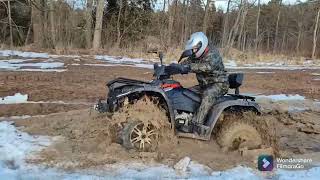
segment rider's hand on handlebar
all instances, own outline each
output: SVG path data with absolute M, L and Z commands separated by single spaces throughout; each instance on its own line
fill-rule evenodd
M 190 65 L 184 65 L 172 63 L 172 64 L 169 65 L 169 66 L 177 71 L 182 74 L 186 74 L 190 72 L 191 68 L 190 69 Z

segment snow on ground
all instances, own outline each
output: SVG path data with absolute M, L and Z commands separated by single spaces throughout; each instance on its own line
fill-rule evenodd
M 97 60 L 112 64 L 116 66 L 123 64 L 130 66 L 152 69 L 154 65 L 152 65 L 155 60 L 149 59 L 149 60 L 138 58 L 131 58 L 118 56 L 98 55 L 93 56 L 87 55 L 54 55 L 46 53 L 28 52 L 12 50 L 0 50 L 0 56 L 7 57 L 11 56 L 15 56 L 25 58 L 42 58 L 46 59 L 53 58 L 65 57 L 69 58 L 73 58 L 76 60 L 80 60 L 77 58 L 84 57 L 92 57 Z M 312 69 L 320 69 L 320 66 L 315 65 L 313 61 L 310 60 L 305 62 L 303 65 L 291 65 L 283 61 L 269 62 L 259 62 L 252 64 L 246 64 L 239 66 L 235 60 L 225 60 L 225 67 L 228 69 L 268 69 L 289 70 Z M 0 69 L 17 70 L 17 68 L 11 67 L 11 65 L 7 68 L 3 68 L 6 64 L 0 62 Z M 52 69 L 52 71 L 61 72 L 66 70 L 56 69 Z M 44 66 L 48 65 L 47 62 L 46 64 L 30 65 L 33 66 Z M 37 70 L 29 69 L 27 71 L 39 71 L 41 70 Z M 49 68 L 53 68 L 54 64 L 51 64 Z M 43 67 L 43 71 L 50 71 Z M 64 66 L 60 64 L 60 66 L 58 67 Z
M 255 72 L 258 74 L 272 74 L 276 72 L 269 72 L 265 71 L 267 72 Z
M 290 101 L 305 100 L 305 97 L 297 94 L 295 95 L 278 94 L 276 95 L 260 95 L 256 96 L 257 100 L 262 99 L 267 99 L 273 101 L 271 102 L 284 101 Z
M 64 67 L 64 63 L 58 62 L 54 62 L 54 60 L 50 59 L 47 60 L 42 62 L 28 62 L 33 60 L 35 59 L 11 59 L 9 60 L 1 60 L 0 63 L 0 69 L 18 71 L 45 71 L 43 72 L 50 71 L 50 72 L 53 71 L 59 72 L 67 70 L 65 69 L 54 69 Z M 23 68 L 26 67 L 28 68 Z
M 237 64 L 235 60 L 229 60 L 223 64 L 225 65 L 225 66 L 229 68 L 233 67 L 237 67 Z
M 52 104 L 79 104 L 88 105 L 92 105 L 92 103 L 84 102 L 73 102 L 55 101 L 28 101 L 28 94 L 15 93 L 13 96 L 0 97 L 0 104 L 12 104 L 29 103 L 42 103 L 47 104 L 45 103 Z
M 31 52 L 27 52 L 12 50 L 0 50 L 0 56 L 8 57 L 9 56 L 17 56 L 27 58 L 49 58 L 49 57 L 48 53 L 43 53 Z
M 28 99 L 28 95 L 26 94 L 24 95 L 20 93 L 16 93 L 12 96 L 0 97 L 0 104 L 11 104 L 26 103 Z

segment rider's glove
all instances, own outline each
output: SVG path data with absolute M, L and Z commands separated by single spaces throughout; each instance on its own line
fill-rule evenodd
M 190 65 L 186 64 L 187 65 L 181 65 L 182 67 L 182 72 L 180 73 L 184 74 L 188 74 L 191 70 L 191 69 Z

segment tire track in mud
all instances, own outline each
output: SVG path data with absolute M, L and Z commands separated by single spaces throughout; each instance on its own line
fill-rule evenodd
M 16 126 L 22 126 L 24 131 L 33 134 L 56 136 L 57 141 L 50 147 L 41 152 L 41 158 L 33 162 L 65 169 L 70 169 L 87 168 L 107 164 L 126 161 L 140 161 L 144 162 L 157 161 L 172 166 L 180 159 L 187 156 L 216 170 L 221 170 L 233 167 L 239 164 L 255 167 L 255 163 L 248 157 L 240 156 L 238 151 L 225 152 L 216 144 L 215 139 L 208 141 L 202 141 L 191 139 L 178 138 L 173 135 L 171 130 L 166 130 L 161 133 L 163 139 L 159 144 L 159 148 L 154 152 L 142 152 L 126 149 L 117 143 L 118 139 L 116 135 L 124 122 L 135 116 L 143 117 L 146 122 L 153 123 L 158 127 L 166 126 L 166 123 L 154 122 L 159 118 L 163 118 L 162 112 L 158 110 L 150 104 L 144 105 L 139 103 L 133 110 L 125 109 L 123 113 L 116 114 L 113 116 L 106 114 L 97 114 L 91 109 L 78 110 L 52 114 L 42 117 L 33 117 L 26 119 L 15 120 Z M 263 126 L 263 130 L 274 135 L 274 139 L 270 139 L 279 156 L 288 157 L 315 152 L 319 152 L 320 136 L 317 132 L 305 131 L 306 127 L 311 127 L 315 130 L 320 124 L 319 120 L 320 113 L 312 111 L 296 112 L 297 113 L 281 112 L 278 110 L 273 110 L 264 113 L 259 117 L 262 123 L 256 124 Z M 153 116 L 150 114 L 157 113 Z

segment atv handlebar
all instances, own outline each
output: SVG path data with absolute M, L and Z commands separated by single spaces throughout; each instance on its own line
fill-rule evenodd
M 181 71 L 181 70 L 178 66 L 174 64 L 170 65 L 161 65 L 159 66 L 156 62 L 154 65 L 154 77 L 156 77 L 158 79 L 169 79 L 170 77 L 171 76 L 177 74 L 184 74 Z

